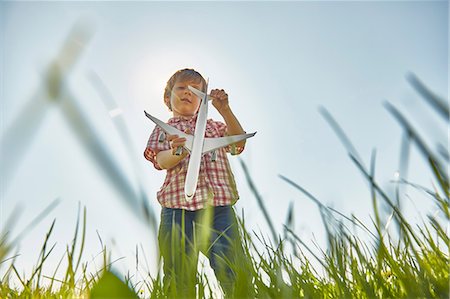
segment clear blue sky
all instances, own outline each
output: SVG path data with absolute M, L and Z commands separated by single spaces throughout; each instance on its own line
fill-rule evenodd
M 419 97 L 405 79 L 405 74 L 411 70 L 439 95 L 448 98 L 448 1 L 400 2 L 317 2 L 130 2 L 1 2 L 0 7 L 1 130 L 2 137 L 40 91 L 45 71 L 58 52 L 74 24 L 81 18 L 93 34 L 67 78 L 67 89 L 87 117 L 84 121 L 91 124 L 103 145 L 135 189 L 142 183 L 150 205 L 158 215 L 159 209 L 155 195 L 163 181 L 164 173 L 156 171 L 143 157 L 142 153 L 153 125 L 143 114 L 144 109 L 163 120 L 171 117 L 161 98 L 166 80 L 179 68 L 193 67 L 209 78 L 211 87 L 225 89 L 230 96 L 230 104 L 247 132 L 258 131 L 242 155 L 277 227 L 281 231 L 289 203 L 294 202 L 296 231 L 308 243 L 314 238 L 323 245 L 323 230 L 318 210 L 308 199 L 278 178 L 278 173 L 287 176 L 307 189 L 323 202 L 347 214 L 354 213 L 369 224 L 371 209 L 369 189 L 332 130 L 318 111 L 319 106 L 326 107 L 350 136 L 365 163 L 369 164 L 372 149 L 377 148 L 377 178 L 382 186 L 393 191 L 392 181 L 399 165 L 401 129 L 381 104 L 388 100 L 411 117 L 431 143 L 442 142 L 447 146 L 447 127 Z M 16 234 L 40 211 L 56 198 L 61 198 L 61 204 L 21 240 L 19 264 L 28 273 L 38 257 L 34 249 L 40 246 L 53 218 L 57 219 L 53 240 L 57 245 L 51 262 L 57 262 L 72 238 L 78 202 L 87 207 L 88 227 L 85 259 L 89 260 L 101 250 L 96 229 L 113 252 L 113 257 L 127 257 L 116 265 L 123 271 L 132 268 L 135 244 L 142 243 L 150 260 L 157 244 L 148 229 L 127 206 L 124 199 L 99 170 L 96 162 L 80 144 L 79 138 L 68 124 L 60 105 L 43 99 L 35 114 L 45 115 L 38 128 L 27 128 L 27 118 L 22 119 L 24 129 L 16 135 L 26 141 L 18 148 L 2 149 L 2 161 L 15 152 L 20 159 L 10 168 L 2 168 L 1 229 L 14 208 L 20 206 L 21 215 L 12 232 Z M 241 196 L 236 208 L 245 210 L 247 226 L 268 235 L 267 227 L 245 180 L 237 158 L 230 157 Z M 118 118 L 111 118 L 89 76 L 94 71 L 102 80 L 122 111 L 134 151 L 127 151 L 113 124 Z M 404 197 L 405 209 L 412 219 L 418 219 L 417 210 L 424 214 L 434 211 L 428 200 L 408 188 Z M 431 178 L 419 154 L 412 150 L 408 179 L 430 187 Z M 220 120 L 219 115 L 213 111 L 210 116 Z M 137 164 L 139 171 L 135 173 L 133 163 Z M 56 267 L 49 262 L 49 271 Z

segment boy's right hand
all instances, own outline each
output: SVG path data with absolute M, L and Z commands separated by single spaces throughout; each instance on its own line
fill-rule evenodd
M 186 140 L 186 138 L 182 137 L 177 136 L 179 135 L 166 135 L 166 138 L 169 142 L 170 146 L 172 150 L 172 155 L 175 155 L 177 150 L 179 147 L 183 148 L 185 144 Z M 186 132 L 184 133 L 190 134 L 190 130 L 188 129 L 184 131 Z
M 166 138 L 169 142 L 170 146 L 172 150 L 172 155 L 175 155 L 176 152 L 179 147 L 183 147 L 185 144 L 186 140 L 184 137 L 180 137 L 177 135 L 167 135 Z

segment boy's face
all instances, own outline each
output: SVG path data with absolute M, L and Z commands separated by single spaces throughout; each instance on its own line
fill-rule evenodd
M 190 117 L 195 115 L 199 107 L 200 99 L 195 94 L 190 91 L 188 87 L 189 85 L 199 90 L 202 90 L 202 82 L 196 83 L 192 81 L 178 81 L 173 86 L 170 98 L 165 99 L 166 102 L 170 101 L 171 108 L 174 116 L 179 116 Z

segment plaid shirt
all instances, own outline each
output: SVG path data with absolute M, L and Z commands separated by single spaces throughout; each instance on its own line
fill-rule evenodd
M 161 188 L 157 193 L 157 198 L 162 207 L 190 210 L 198 210 L 204 208 L 207 203 L 214 206 L 222 206 L 234 204 L 239 198 L 233 174 L 227 158 L 226 153 L 229 152 L 234 155 L 240 154 L 243 150 L 243 148 L 232 146 L 216 150 L 216 161 L 211 161 L 212 152 L 202 155 L 199 177 L 195 194 L 192 200 L 188 203 L 185 199 L 184 188 L 190 154 L 189 154 L 173 168 L 167 170 L 166 178 Z M 156 156 L 158 152 L 170 149 L 170 145 L 168 141 L 160 142 L 158 141 L 160 133 L 163 132 L 160 127 L 156 126 L 150 136 L 144 154 L 145 158 L 153 163 L 154 167 L 159 170 L 161 169 L 156 160 Z M 226 130 L 226 124 L 208 118 L 206 128 L 205 137 L 224 137 Z M 176 117 L 169 119 L 168 124 L 183 132 L 189 128 L 191 132 L 195 132 L 195 127 L 197 116 L 192 117 L 194 118 L 188 119 Z

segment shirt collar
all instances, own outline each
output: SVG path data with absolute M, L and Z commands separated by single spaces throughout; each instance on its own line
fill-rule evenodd
M 194 121 L 195 122 L 197 118 L 198 114 L 195 115 L 191 117 L 173 117 L 168 120 L 169 123 L 186 122 Z

